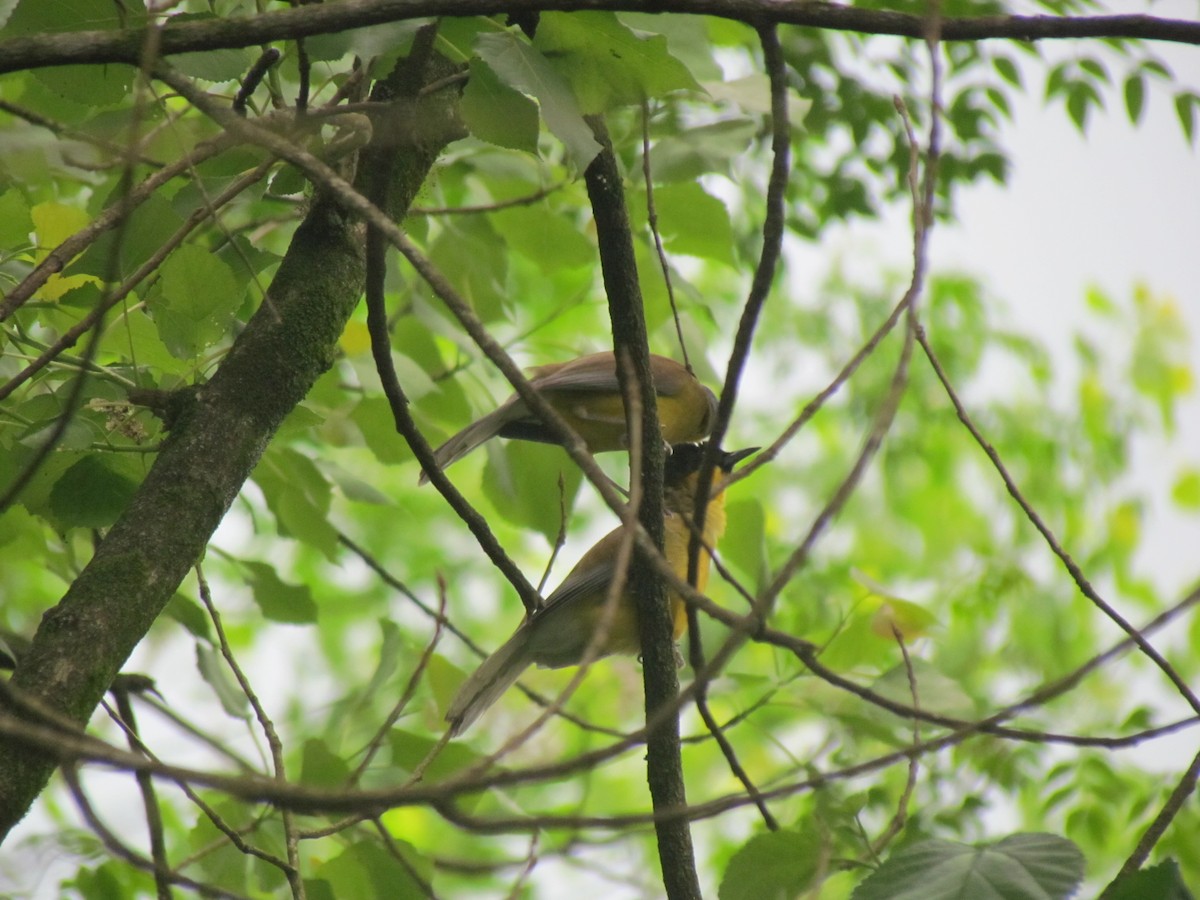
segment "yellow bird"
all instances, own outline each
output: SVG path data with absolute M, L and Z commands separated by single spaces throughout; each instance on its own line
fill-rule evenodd
M 613 352 L 605 350 L 568 361 L 534 368 L 528 377 L 532 385 L 581 436 L 592 453 L 628 449 L 626 419 Z M 658 413 L 664 442 L 669 445 L 704 440 L 714 427 L 718 398 L 681 364 L 663 356 L 651 355 L 650 365 L 658 400 Z M 516 393 L 495 410 L 464 428 L 435 451 L 436 462 L 443 469 L 495 436 L 558 444 L 558 440 Z M 421 472 L 420 484 L 428 482 L 428 474 Z
M 579 664 L 604 616 L 607 594 L 615 572 L 624 527 L 617 528 L 590 548 L 547 600 L 545 606 L 524 621 L 507 643 L 486 659 L 461 687 L 446 714 L 452 736 L 459 734 L 498 699 L 531 664 L 556 669 Z M 691 534 L 687 521 L 692 518 L 697 477 L 705 445 L 685 444 L 674 447 L 664 466 L 665 557 L 681 579 L 687 577 L 688 549 Z M 597 656 L 639 653 L 640 644 L 636 604 L 627 587 L 618 598 L 602 643 L 597 648 Z M 725 529 L 723 488 L 735 464 L 759 448 L 749 448 L 734 452 L 719 451 L 703 529 L 705 545 L 713 547 Z M 674 636 L 677 640 L 687 626 L 686 605 L 677 593 L 668 589 L 674 623 Z M 701 549 L 696 587 L 703 592 L 707 583 L 710 555 Z

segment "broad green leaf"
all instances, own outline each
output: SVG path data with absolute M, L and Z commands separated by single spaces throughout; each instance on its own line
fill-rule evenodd
M 460 216 L 447 223 L 432 245 L 429 251 L 430 258 L 451 281 L 485 323 L 491 323 L 506 316 L 508 260 L 503 236 L 495 231 L 487 218 L 480 216 Z
M 580 12 L 562 13 L 548 12 L 541 16 L 534 45 L 571 84 L 576 98 L 585 114 L 598 114 L 623 105 L 639 105 L 645 100 L 663 96 L 675 90 L 699 90 L 699 85 L 684 66 L 668 52 L 666 38 L 660 35 L 640 37 L 619 21 L 615 14 L 606 12 Z
M 597 247 L 582 234 L 574 224 L 558 214 L 536 206 L 525 207 L 513 207 L 494 213 L 492 218 L 508 245 L 536 264 L 545 272 L 552 272 L 565 268 L 576 268 L 598 263 Z
M 1064 900 L 1075 892 L 1084 875 L 1084 859 L 1078 848 L 1071 842 L 1052 834 L 1015 834 L 993 844 L 974 846 L 942 840 L 925 840 L 897 851 L 856 888 L 851 900 L 961 900 L 968 897 L 974 900 Z
M 248 571 L 248 579 L 255 601 L 268 620 L 292 624 L 304 624 L 317 622 L 317 608 L 308 585 L 295 585 L 284 582 L 278 575 L 274 566 L 254 561 L 242 560 L 239 564 Z
M 161 196 L 156 195 L 150 197 L 131 212 L 122 225 L 103 234 L 69 267 L 68 274 L 88 274 L 103 278 L 125 278 L 161 248 L 164 238 L 177 230 L 183 223 L 183 219 L 175 210 L 170 202 Z M 119 198 L 112 196 L 108 203 L 120 203 Z
M 410 773 L 426 760 L 429 754 L 437 745 L 437 741 L 422 733 L 393 728 L 389 734 L 388 741 L 391 751 L 391 764 L 401 772 Z M 429 780 L 443 780 L 479 764 L 484 758 L 462 741 L 454 741 L 447 745 L 428 766 L 425 777 Z
M 301 453 L 285 448 L 272 448 L 261 460 L 252 477 L 262 490 L 268 506 L 276 518 L 281 534 L 302 541 L 319 550 L 330 560 L 336 559 L 338 542 L 336 531 L 328 520 L 331 497 L 331 485 L 314 463 Z
M 34 224 L 29 206 L 23 194 L 17 188 L 11 188 L 0 195 L 0 258 L 20 248 L 27 248 L 30 244 L 30 237 L 34 229 Z
M 1194 896 L 1182 878 L 1178 862 L 1173 859 L 1168 859 L 1156 865 L 1135 872 L 1117 880 L 1105 894 L 1106 900 L 1194 900 Z
M 512 441 L 501 451 L 496 449 L 493 442 L 487 446 L 488 460 L 483 480 L 484 492 L 499 514 L 514 524 L 536 530 L 553 543 L 563 524 L 563 510 L 570 510 L 582 478 L 580 471 L 569 459 L 561 448 L 551 445 Z M 561 494 L 558 482 L 561 476 L 564 486 Z
M 191 358 L 226 335 L 244 295 L 241 287 L 227 266 L 201 246 L 185 245 L 176 250 L 161 267 L 161 280 L 149 307 L 164 343 L 173 354 L 182 359 Z
M 769 115 L 772 111 L 772 101 L 769 77 L 764 74 L 754 74 L 730 81 L 706 82 L 703 89 L 715 100 L 727 102 L 746 112 L 758 115 Z M 811 107 L 811 102 L 800 96 L 792 89 L 787 90 L 787 107 L 789 123 L 793 129 L 798 128 Z
M 387 464 L 397 464 L 414 458 L 406 441 L 397 431 L 389 402 L 384 397 L 365 397 L 355 407 L 350 417 L 360 431 L 366 444 L 378 461 Z
M 765 542 L 766 514 L 762 500 L 744 493 L 740 499 L 727 499 L 726 510 L 729 525 L 719 547 L 721 556 L 751 577 L 751 587 L 761 587 L 768 574 Z
M 124 510 L 136 490 L 138 482 L 124 473 L 117 471 L 96 454 L 86 456 L 70 467 L 55 483 L 50 493 L 50 506 L 54 516 L 63 525 L 69 527 L 103 528 L 113 524 Z
M 385 897 L 405 900 L 428 897 L 428 890 L 413 877 L 415 872 L 427 886 L 432 875 L 432 866 L 406 842 L 393 838 L 390 849 L 403 857 L 403 863 L 377 841 L 362 840 L 349 846 L 339 854 L 315 866 L 313 879 L 306 879 L 307 895 L 314 900 L 337 900 L 354 897 Z
M 908 706 L 916 706 L 927 711 L 955 718 L 970 718 L 976 713 L 975 704 L 959 684 L 942 673 L 925 660 L 912 657 L 912 677 L 916 683 L 916 696 L 915 703 L 907 669 L 903 664 L 893 667 L 870 686 L 873 691 L 895 702 Z M 891 721 L 895 721 L 891 713 L 883 713 Z
M 501 146 L 536 154 L 539 134 L 538 107 L 529 97 L 502 82 L 485 62 L 474 58 L 470 64 L 470 74 L 461 102 L 462 115 L 471 133 L 482 140 Z
M 759 834 L 741 847 L 731 859 L 722 877 L 718 893 L 719 900 L 767 900 L 771 898 L 787 898 L 799 896 L 808 888 L 821 862 L 822 837 L 814 827 L 802 831 L 786 829 Z
M 710 195 L 698 183 L 690 182 L 667 185 L 655 191 L 654 200 L 660 230 L 666 247 L 670 252 L 711 259 L 731 266 L 735 264 L 733 250 L 735 241 L 732 227 L 725 204 Z
M 302 763 L 300 781 L 305 785 L 324 787 L 335 787 L 345 783 L 350 774 L 351 769 L 347 762 L 331 750 L 324 740 L 313 738 L 304 742 L 302 753 Z
M 476 52 L 505 83 L 537 99 L 542 116 L 548 127 L 565 145 L 579 171 L 583 170 L 601 150 L 594 138 L 568 83 L 538 50 L 509 32 L 481 35 L 475 46 Z
M 36 248 L 35 258 L 40 262 L 65 239 L 86 226 L 89 220 L 87 214 L 79 208 L 55 202 L 46 202 L 35 205 L 29 212 L 34 225 Z M 58 273 L 51 275 L 35 296 L 46 300 L 57 300 L 68 291 L 92 280 L 84 275 L 71 275 Z

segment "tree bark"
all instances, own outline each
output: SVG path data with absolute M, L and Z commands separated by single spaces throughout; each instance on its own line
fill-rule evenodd
M 45 614 L 29 650 L 11 679 L 12 694 L 34 701 L 83 725 L 136 645 L 142 639 L 198 558 L 281 422 L 334 362 L 337 342 L 361 295 L 364 275 L 363 226 L 318 190 L 310 211 L 296 233 L 266 297 L 213 376 L 187 400 L 148 476 L 58 605 Z M 417 101 L 405 100 L 395 106 L 396 124 L 377 123 L 376 133 L 385 135 L 385 151 L 392 154 L 389 210 L 397 220 L 403 216 L 441 149 L 460 134 L 454 91 L 439 91 Z M 57 760 L 45 749 L 11 740 L 0 743 L 0 841 L 19 822 L 49 779 Z M 6 692 L 0 695 L 0 714 L 38 721 Z M 439 60 L 429 67 L 431 81 L 446 74 Z M 359 182 L 364 184 L 372 172 L 360 165 Z M 412 88 L 395 93 L 416 95 Z

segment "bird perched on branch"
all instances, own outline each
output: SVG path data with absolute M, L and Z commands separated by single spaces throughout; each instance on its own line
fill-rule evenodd
M 626 418 L 613 352 L 606 351 L 532 369 L 529 378 L 531 384 L 583 439 L 592 453 L 628 449 Z M 717 397 L 682 365 L 666 357 L 651 354 L 650 365 L 657 397 L 659 421 L 664 441 L 669 445 L 702 440 L 710 434 L 716 419 Z M 439 468 L 445 468 L 494 436 L 558 444 L 558 438 L 532 413 L 516 393 L 495 410 L 462 429 L 434 452 Z M 420 483 L 428 482 L 428 473 L 421 472 Z
M 509 640 L 483 662 L 461 687 L 446 714 L 452 736 L 460 733 L 499 698 L 531 664 L 554 669 L 579 664 L 592 641 L 598 641 L 594 655 L 635 654 L 641 651 L 636 603 L 626 584 L 606 622 L 606 600 L 617 569 L 617 558 L 624 531 L 622 526 L 611 532 L 589 549 L 538 611 L 525 620 Z M 686 580 L 696 485 L 705 445 L 685 444 L 674 447 L 664 464 L 665 556 L 674 572 Z M 715 472 L 703 524 L 704 545 L 713 547 L 725 529 L 724 486 L 735 464 L 759 448 L 750 448 L 734 452 L 717 451 Z M 675 591 L 668 589 L 676 640 L 682 634 L 687 622 L 685 602 Z M 696 585 L 698 591 L 706 589 L 710 556 L 701 549 Z

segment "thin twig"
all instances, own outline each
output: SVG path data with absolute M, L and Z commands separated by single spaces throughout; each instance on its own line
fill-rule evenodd
M 266 712 L 251 684 L 238 663 L 228 642 L 219 613 L 214 603 L 200 563 L 198 561 L 195 568 L 201 600 L 211 619 L 222 655 L 252 708 L 267 741 L 271 755 L 274 778 L 282 783 L 286 783 L 286 772 L 282 744 L 272 720 Z M 288 809 L 281 809 L 282 824 L 284 830 L 288 867 L 285 871 L 293 897 L 297 900 L 305 900 L 306 892 L 299 865 L 298 839 L 292 811 Z

